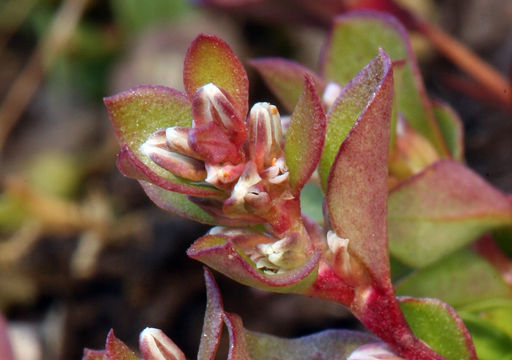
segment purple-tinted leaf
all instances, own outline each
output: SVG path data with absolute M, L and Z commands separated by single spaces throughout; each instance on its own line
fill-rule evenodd
M 439 125 L 441 132 L 453 158 L 459 161 L 463 161 L 464 157 L 464 130 L 462 122 L 459 116 L 451 106 L 439 100 L 433 100 L 432 103 L 434 114 Z
M 106 345 L 105 350 L 106 348 L 106 360 L 138 360 L 138 357 L 120 340 L 115 336 L 113 330 L 110 331 L 107 337 Z
M 423 267 L 477 239 L 482 234 L 492 229 L 512 224 L 512 199 L 505 194 L 494 188 L 478 175 L 460 163 L 448 160 L 443 160 L 435 163 L 420 173 L 391 190 L 388 203 L 390 252 L 403 263 L 413 267 Z
M 211 83 L 225 90 L 232 98 L 240 118 L 245 119 L 248 107 L 248 87 L 249 87 L 247 75 L 242 65 L 239 60 L 227 44 L 216 36 L 202 34 L 197 37 L 190 46 L 186 55 L 184 67 L 184 83 L 186 91 L 191 100 L 199 88 L 209 83 Z
M 139 181 L 147 196 L 158 206 L 162 209 L 191 220 L 204 224 L 215 225 L 216 223 L 214 219 L 193 202 L 189 200 L 187 196 L 179 193 L 166 190 L 146 181 Z
M 14 359 L 10 343 L 8 336 L 7 327 L 7 323 L 5 319 L 1 313 L 0 314 L 0 357 L 1 359 L 10 360 L 14 360 Z
M 249 60 L 249 64 L 255 67 L 263 78 L 266 84 L 283 105 L 288 112 L 292 112 L 296 105 L 299 98 L 303 91 L 304 76 L 309 77 L 318 93 L 322 94 L 325 87 L 324 81 L 312 71 L 305 67 L 292 61 L 278 58 L 262 58 Z
M 228 360 L 245 360 L 252 359 L 247 348 L 245 330 L 241 319 L 238 315 L 225 312 L 223 316 L 224 321 L 228 330 L 229 337 L 230 341 L 228 357 Z M 271 356 L 271 354 L 267 354 L 267 356 Z
M 191 125 L 192 121 L 191 105 L 185 94 L 173 89 L 161 86 L 140 86 L 104 99 L 111 120 L 117 137 L 123 149 L 119 156 L 118 165 L 123 173 L 128 176 L 150 181 L 169 190 L 199 195 L 205 191 L 199 186 L 192 185 L 190 181 L 178 177 L 154 163 L 149 157 L 141 152 L 141 146 L 155 131 L 173 126 L 180 126 L 187 127 Z
M 257 269 L 254 263 L 242 250 L 242 248 L 251 248 L 255 246 L 254 241 L 260 241 L 253 237 L 246 237 L 242 236 L 234 240 L 222 235 L 207 235 L 196 240 L 192 246 L 186 251 L 188 256 L 201 262 L 231 278 L 240 283 L 269 291 L 289 293 L 291 292 L 302 293 L 309 287 L 316 277 L 316 271 L 320 255 L 320 248 L 311 254 L 306 262 L 298 268 L 275 274 L 269 274 Z
M 84 349 L 82 360 L 107 360 L 106 355 L 106 351 L 104 350 L 98 350 Z
M 211 272 L 205 267 L 204 270 L 204 275 L 207 293 L 207 303 L 202 332 L 202 335 L 197 358 L 199 360 L 214 360 L 219 343 L 223 324 L 223 312 L 224 314 L 222 299 L 219 290 Z
M 355 350 L 362 345 L 379 341 L 377 337 L 367 333 L 345 330 L 327 330 L 315 334 L 293 339 L 285 339 L 265 334 L 258 333 L 250 331 L 246 331 L 246 343 L 252 360 L 265 360 L 271 358 L 274 360 L 286 360 L 290 359 L 299 360 L 345 360 Z
M 190 132 L 189 143 L 192 149 L 203 157 L 208 163 L 217 164 L 227 162 L 234 164 L 240 163 L 242 159 L 242 155 L 237 147 L 230 141 L 228 137 L 217 124 L 211 122 L 193 128 Z
M 399 298 L 401 308 L 414 334 L 424 341 L 432 348 L 447 359 L 476 360 L 477 358 L 471 337 L 463 322 L 454 310 L 448 305 L 436 299 L 418 299 L 407 297 Z
M 211 197 L 217 197 L 222 193 L 211 186 L 196 185 L 189 182 L 187 183 L 176 177 L 174 178 L 179 180 L 177 181 L 172 180 L 165 176 L 161 176 L 157 173 L 153 171 L 141 161 L 127 144 L 124 144 L 119 152 L 117 160 L 117 167 L 123 175 L 140 180 L 150 182 L 166 190 L 173 191 L 185 194 L 198 196 Z M 153 165 L 159 168 L 156 164 Z
M 341 145 L 329 175 L 326 196 L 331 224 L 339 237 L 349 240 L 348 250 L 365 265 L 375 282 L 384 287 L 388 286 L 390 276 L 387 243 L 387 220 L 386 216 L 387 200 L 387 159 L 389 139 L 389 130 L 393 91 L 393 80 L 390 60 L 386 53 L 381 50 L 378 57 L 371 64 L 380 80 L 376 88 L 367 88 L 366 91 L 372 94 L 370 101 L 359 116 L 351 131 Z M 367 75 L 361 72 L 358 76 Z
M 443 155 L 448 155 L 448 151 L 433 113 L 409 40 L 407 32 L 401 24 L 394 18 L 384 13 L 370 12 L 358 12 L 336 17 L 335 23 L 328 40 L 324 47 L 321 62 L 322 73 L 325 81 L 335 81 L 342 85 L 346 84 L 357 72 L 377 54 L 379 48 L 383 48 L 390 56 L 392 60 L 406 59 L 406 64 L 396 68 L 394 72 L 395 86 L 395 96 L 394 101 L 397 112 L 403 114 L 413 128 L 430 140 L 436 149 Z
M 303 187 L 309 179 L 316 168 L 321 156 L 324 142 L 326 127 L 326 117 L 319 98 L 315 89 L 312 79 L 305 77 L 304 89 L 291 116 L 290 126 L 287 133 L 284 151 L 289 172 L 290 183 L 294 194 L 298 195 Z

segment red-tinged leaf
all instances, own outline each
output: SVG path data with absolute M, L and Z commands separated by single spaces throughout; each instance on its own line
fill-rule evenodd
M 304 76 L 310 78 L 317 92 L 322 94 L 325 87 L 324 81 L 312 71 L 305 67 L 292 61 L 279 58 L 262 58 L 249 60 L 249 64 L 255 68 L 262 77 L 266 84 L 288 112 L 292 112 L 296 105 L 303 91 Z
M 196 204 L 189 200 L 187 196 L 176 192 L 166 190 L 146 181 L 139 181 L 146 194 L 156 205 L 165 210 L 185 218 L 204 224 L 215 225 L 216 221 Z
M 307 261 L 300 267 L 280 273 L 274 274 L 269 274 L 257 269 L 255 263 L 240 249 L 255 246 L 247 243 L 255 240 L 253 238 L 239 237 L 234 241 L 225 236 L 217 235 L 207 235 L 198 239 L 194 243 L 187 251 L 188 256 L 201 262 L 229 277 L 243 284 L 270 291 L 288 293 L 301 293 L 305 292 L 315 279 L 321 251 L 319 249 L 309 256 Z
M 106 345 L 105 350 L 106 348 L 106 360 L 139 360 L 135 353 L 130 350 L 124 343 L 115 336 L 113 330 L 110 331 L 107 337 Z
M 316 168 L 321 156 L 324 142 L 326 127 L 326 119 L 325 114 L 311 78 L 305 76 L 304 90 L 298 101 L 294 111 L 291 116 L 290 126 L 287 133 L 284 151 L 289 172 L 290 186 L 291 184 L 293 194 L 298 195 L 303 187 L 309 179 Z
M 386 216 L 387 200 L 387 159 L 389 139 L 389 130 L 393 91 L 393 80 L 390 60 L 386 53 L 381 50 L 379 56 L 370 64 L 378 69 L 377 74 L 380 80 L 376 88 L 367 88 L 366 91 L 372 94 L 370 101 L 359 116 L 355 124 L 340 148 L 329 175 L 326 196 L 331 224 L 339 237 L 349 240 L 348 251 L 361 261 L 370 273 L 375 283 L 383 287 L 389 286 L 389 265 L 387 243 L 387 220 Z
M 193 99 L 197 90 L 204 85 L 211 83 L 225 90 L 232 98 L 240 118 L 245 119 L 248 108 L 248 89 L 249 87 L 247 75 L 242 65 L 239 60 L 227 44 L 216 36 L 200 34 L 193 42 L 190 46 L 185 57 L 184 70 L 184 83 L 189 99 Z
M 117 160 L 117 166 L 121 173 L 125 176 L 139 180 L 150 182 L 163 189 L 189 195 L 208 197 L 217 197 L 221 195 L 220 191 L 210 186 L 188 183 L 175 177 L 178 181 L 171 180 L 169 177 L 161 176 L 157 173 L 153 171 L 141 161 L 127 144 L 124 144 L 119 152 Z
M 104 99 L 105 103 L 117 137 L 124 150 L 124 154 L 120 154 L 121 166 L 129 176 L 141 179 L 146 179 L 169 190 L 199 195 L 205 190 L 198 189 L 187 180 L 176 176 L 156 164 L 146 155 L 141 152 L 141 146 L 152 134 L 158 130 L 174 126 L 189 127 L 192 123 L 191 105 L 185 94 L 173 89 L 161 86 L 140 86 Z M 124 156 L 128 157 L 131 163 L 135 165 L 128 171 L 127 163 L 124 163 Z
M 217 285 L 210 271 L 204 266 L 204 275 L 207 293 L 207 304 L 205 313 L 201 339 L 197 359 L 200 360 L 214 360 L 219 345 L 223 322 L 223 302 Z
M 439 100 L 433 100 L 432 103 L 434 114 L 446 144 L 451 153 L 452 157 L 456 160 L 463 161 L 464 157 L 464 130 L 462 122 L 459 116 L 451 106 Z
M 106 351 L 104 350 L 98 350 L 84 349 L 82 360 L 107 360 L 106 353 Z
M 436 299 L 418 299 L 407 297 L 399 298 L 401 308 L 411 328 L 416 336 L 425 342 L 432 348 L 447 359 L 473 360 L 477 360 L 477 358 L 471 337 L 463 322 L 452 307 Z
M 228 357 L 228 360 L 247 360 L 252 358 L 247 348 L 245 331 L 241 318 L 237 315 L 224 312 L 223 317 L 225 323 L 228 330 L 229 337 L 230 341 Z M 267 356 L 271 356 L 271 354 L 267 354 Z
M 1 313 L 0 314 L 0 358 L 3 360 L 14 360 L 14 359 L 7 331 L 7 323 L 5 319 Z
M 390 56 L 392 60 L 406 60 L 404 66 L 397 67 L 394 72 L 395 93 L 394 102 L 397 113 L 402 113 L 414 129 L 426 137 L 442 155 L 448 155 L 449 153 L 433 113 L 411 46 L 407 32 L 403 26 L 393 17 L 384 13 L 372 12 L 355 12 L 337 17 L 329 37 L 323 49 L 321 60 L 321 72 L 325 81 L 335 81 L 342 85 L 346 84 L 363 66 L 376 56 L 379 48 L 383 48 Z
M 414 267 L 424 267 L 477 239 L 480 235 L 493 229 L 512 224 L 512 199 L 505 194 L 494 188 L 478 175 L 460 163 L 449 160 L 443 160 L 435 163 L 420 173 L 391 190 L 388 202 L 390 252 L 404 264 Z
M 327 184 L 327 180 L 336 156 L 342 143 L 345 139 L 356 121 L 372 99 L 373 93 L 381 84 L 384 77 L 390 70 L 384 67 L 383 59 L 378 56 L 363 68 L 343 89 L 337 100 L 330 109 L 327 115 L 327 124 L 325 142 L 319 165 L 319 173 L 322 187 L 325 191 Z

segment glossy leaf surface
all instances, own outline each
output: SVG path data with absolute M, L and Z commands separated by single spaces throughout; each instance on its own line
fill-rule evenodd
M 374 88 L 362 86 L 358 90 L 371 99 L 357 119 L 356 123 L 341 146 L 332 166 L 327 183 L 326 199 L 332 226 L 339 237 L 349 239 L 348 251 L 358 258 L 365 266 L 377 283 L 384 287 L 388 284 L 390 276 L 387 243 L 387 222 L 386 218 L 387 198 L 387 161 L 390 119 L 392 107 L 393 81 L 390 59 L 382 50 L 378 56 L 368 67 L 379 81 Z M 349 95 L 351 83 L 345 89 Z M 345 98 L 341 96 L 340 103 Z
M 304 86 L 304 90 L 298 101 L 294 111 L 291 116 L 290 126 L 287 132 L 284 151 L 289 172 L 289 179 L 294 195 L 298 195 L 303 187 L 309 179 L 316 168 L 323 149 L 326 127 L 326 117 L 312 80 L 306 76 Z
M 414 334 L 424 341 L 432 348 L 447 359 L 473 360 L 477 359 L 471 339 L 461 319 L 450 306 L 436 299 L 418 299 L 405 297 L 399 299 L 401 308 Z
M 445 160 L 435 163 L 420 173 L 390 191 L 388 208 L 390 252 L 402 262 L 413 267 L 424 267 L 475 240 L 486 231 L 512 223 L 512 202 L 509 197 L 492 187 L 478 175 L 458 162 Z

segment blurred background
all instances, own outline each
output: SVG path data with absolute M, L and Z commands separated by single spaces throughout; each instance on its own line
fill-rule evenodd
M 161 211 L 146 198 L 136 181 L 122 177 L 114 166 L 118 147 L 101 98 L 140 84 L 157 84 L 182 89 L 182 63 L 188 45 L 200 32 L 216 34 L 228 43 L 243 61 L 251 57 L 276 56 L 291 58 L 314 69 L 329 21 L 324 18 L 312 17 L 289 1 L 275 1 L 281 11 L 228 6 L 208 6 L 183 0 L 60 0 L 1 0 L 0 5 L 0 309 L 8 320 L 11 338 L 18 360 L 81 359 L 83 347 L 102 348 L 109 328 L 114 328 L 117 336 L 135 349 L 139 332 L 146 326 L 162 328 L 191 359 L 195 357 L 201 330 L 205 299 L 201 265 L 187 258 L 184 250 L 209 229 Z M 423 37 L 413 34 L 413 42 L 430 95 L 450 103 L 460 113 L 466 133 L 466 158 L 469 165 L 502 191 L 512 192 L 512 112 L 465 84 L 458 69 L 435 51 Z M 297 336 L 331 328 L 359 328 L 357 321 L 347 317 L 346 311 L 336 304 L 290 295 L 269 294 L 247 288 L 217 275 L 227 310 L 241 315 L 248 329 L 284 336 Z M 472 49 L 510 79 L 512 51 L 512 3 L 508 0 L 470 0 L 463 2 L 401 0 L 412 12 L 437 24 Z M 251 100 L 277 102 L 250 68 Z M 232 5 L 233 1 L 216 1 Z

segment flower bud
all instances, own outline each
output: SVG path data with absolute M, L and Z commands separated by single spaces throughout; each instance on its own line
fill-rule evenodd
M 248 193 L 251 188 L 262 180 L 257 171 L 254 162 L 247 162 L 245 169 L 235 185 L 231 193 L 231 196 L 225 201 L 223 206 L 224 212 L 230 216 L 235 216 L 247 213 L 245 206 L 245 197 Z
M 213 122 L 223 129 L 233 143 L 237 146 L 241 145 L 245 140 L 247 131 L 244 123 L 240 118 L 235 109 L 230 99 L 228 94 L 224 92 L 212 83 L 209 83 L 198 89 L 193 100 L 193 110 L 194 126 L 197 126 Z
M 298 240 L 296 235 L 291 235 L 270 243 L 259 244 L 255 247 L 265 260 L 259 259 L 259 263 L 265 265 L 266 268 L 274 269 L 273 273 L 279 273 L 286 270 L 292 269 L 304 263 L 306 254 L 298 248 Z
M 186 156 L 170 150 L 167 145 L 166 133 L 165 130 L 159 130 L 151 135 L 146 142 L 141 145 L 140 150 L 143 154 L 149 157 L 153 162 L 177 176 L 194 181 L 203 181 L 206 177 L 206 171 L 204 167 L 204 163 L 188 156 Z
M 332 264 L 334 272 L 348 284 L 355 287 L 358 286 L 362 286 L 368 281 L 367 272 L 360 262 L 350 254 L 348 249 L 350 240 L 340 237 L 333 231 L 329 230 L 327 234 L 327 244 L 329 249 L 332 254 Z
M 322 101 L 326 109 L 329 109 L 335 102 L 340 94 L 341 94 L 342 88 L 338 83 L 334 82 L 329 82 L 325 88 L 322 98 Z
M 392 352 L 386 344 L 382 342 L 373 343 L 365 344 L 359 347 L 348 356 L 346 360 L 405 360 Z
M 251 159 L 254 160 L 259 171 L 269 166 L 282 154 L 282 129 L 280 120 L 280 116 L 276 107 L 267 103 L 256 103 L 251 109 L 248 121 L 248 129 L 249 151 Z
M 399 116 L 397 120 L 395 146 L 389 157 L 389 163 L 390 175 L 400 179 L 405 179 L 421 171 L 425 168 L 439 159 L 439 155 L 428 140 L 409 126 L 404 118 Z
M 228 187 L 233 183 L 238 180 L 245 168 L 245 163 L 234 165 L 228 163 L 217 165 L 207 163 L 206 166 L 207 176 L 204 182 L 207 182 L 218 188 L 222 189 Z
M 199 154 L 192 149 L 189 144 L 189 133 L 191 129 L 189 128 L 175 126 L 166 129 L 165 132 L 167 146 L 171 151 L 194 158 L 202 160 Z
M 158 329 L 148 327 L 141 332 L 139 339 L 140 350 L 143 356 L 144 360 L 186 360 L 184 353 L 180 350 L 172 340 L 166 336 L 164 332 Z

